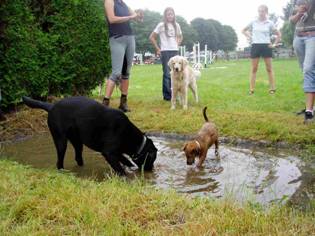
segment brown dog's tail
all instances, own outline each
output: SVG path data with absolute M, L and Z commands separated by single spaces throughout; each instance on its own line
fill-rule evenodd
M 203 111 L 203 115 L 206 122 L 208 122 L 209 121 L 206 114 L 207 107 L 204 107 Z
M 48 111 L 46 112 L 50 111 L 53 106 L 53 104 L 49 103 L 36 100 L 30 98 L 25 96 L 23 96 L 22 99 L 24 103 L 28 106 L 32 108 L 38 108 Z

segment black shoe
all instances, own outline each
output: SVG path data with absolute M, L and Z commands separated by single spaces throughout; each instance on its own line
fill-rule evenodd
M 313 116 L 312 112 L 308 111 L 305 112 L 304 124 L 306 124 L 310 123 L 314 121 L 314 114 Z
M 307 109 L 302 109 L 301 111 L 297 112 L 294 113 L 297 115 L 301 115 L 305 114 L 305 110 Z
M 110 99 L 105 97 L 104 98 L 102 104 L 107 107 L 109 107 Z

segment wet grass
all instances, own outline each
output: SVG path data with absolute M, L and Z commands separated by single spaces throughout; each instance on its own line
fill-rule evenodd
M 0 165 L 0 230 L 2 235 L 311 235 L 315 232 L 314 219 L 314 213 L 303 213 L 284 207 L 272 206 L 268 209 L 252 204 L 241 206 L 230 199 L 221 200 L 199 199 L 191 199 L 182 195 L 180 196 L 172 191 L 166 192 L 160 191 L 148 186 L 140 180 L 129 181 L 114 177 L 109 178 L 101 183 L 90 180 L 77 178 L 66 172 L 61 172 L 45 170 L 37 170 L 1 159 Z

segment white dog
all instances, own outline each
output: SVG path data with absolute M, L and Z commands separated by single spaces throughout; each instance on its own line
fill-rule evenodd
M 194 64 L 193 64 L 192 68 L 195 70 L 201 71 L 199 70 L 203 69 L 203 65 L 200 63 L 196 63 Z
M 171 86 L 172 90 L 171 105 L 171 109 L 175 109 L 177 95 L 179 95 L 179 97 L 183 106 L 183 109 L 187 109 L 188 99 L 188 86 L 192 91 L 194 96 L 197 103 L 198 103 L 198 97 L 196 79 L 196 74 L 194 70 L 190 67 L 188 62 L 186 58 L 181 56 L 175 56 L 171 58 L 170 59 L 168 63 L 168 64 L 171 70 Z

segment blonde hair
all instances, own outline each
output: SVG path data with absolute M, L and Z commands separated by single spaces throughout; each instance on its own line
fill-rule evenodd
M 167 7 L 164 11 L 163 15 L 163 19 L 165 30 L 167 37 L 172 37 L 169 34 L 168 24 L 169 22 L 167 20 L 167 13 L 170 11 L 172 11 L 174 15 L 174 18 L 172 22 L 171 23 L 173 26 L 175 30 L 175 37 L 177 37 L 177 33 L 176 18 L 174 9 L 171 7 Z
M 263 8 L 266 12 L 267 13 L 268 13 L 268 9 L 267 5 L 263 5 L 265 4 L 261 5 L 257 8 L 260 9 L 258 8 Z

